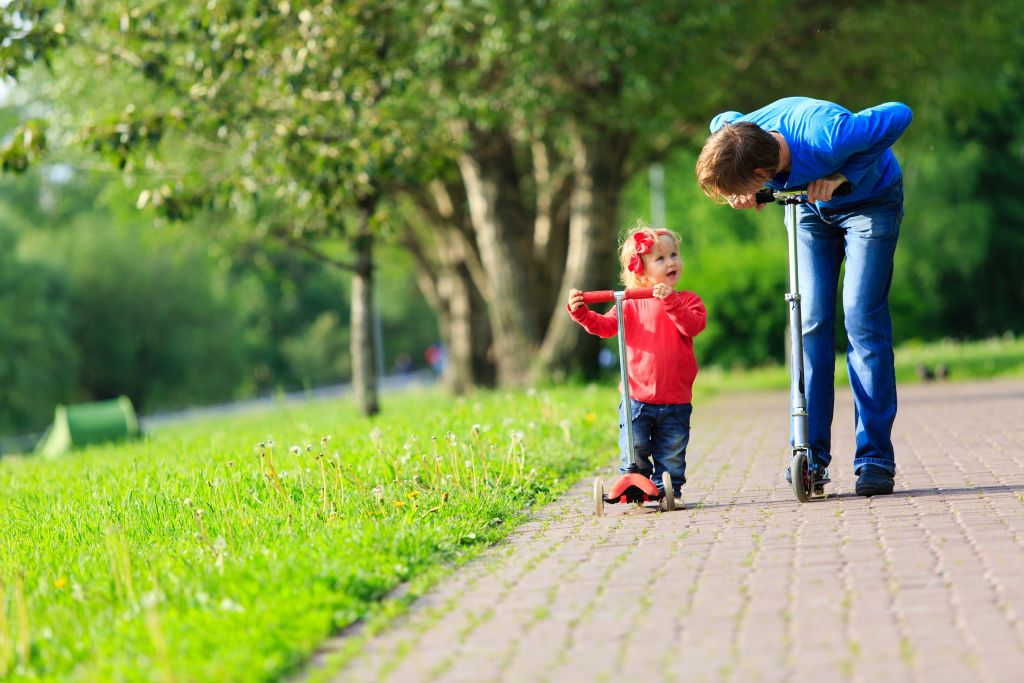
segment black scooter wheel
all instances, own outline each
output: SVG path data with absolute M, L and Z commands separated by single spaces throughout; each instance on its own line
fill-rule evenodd
M 802 450 L 796 450 L 793 454 L 790 464 L 790 470 L 793 490 L 799 502 L 804 503 L 810 500 L 812 493 L 813 485 L 811 480 L 812 476 L 806 451 Z

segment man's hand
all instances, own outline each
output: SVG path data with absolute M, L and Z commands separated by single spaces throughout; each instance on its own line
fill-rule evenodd
M 580 307 L 584 305 L 583 292 L 577 289 L 570 289 L 568 303 L 570 311 L 575 312 Z
M 760 211 L 764 208 L 765 204 L 758 204 L 756 201 L 756 194 L 747 194 L 743 195 L 731 195 L 726 198 L 729 205 L 735 209 L 747 209 L 754 208 L 758 211 Z
M 656 298 L 664 300 L 668 296 L 673 293 L 674 289 L 670 285 L 663 283 L 657 283 L 652 289 L 652 296 Z
M 832 197 L 834 191 L 848 179 L 842 174 L 838 172 L 814 181 L 809 184 L 807 190 L 807 196 L 808 202 L 829 201 Z

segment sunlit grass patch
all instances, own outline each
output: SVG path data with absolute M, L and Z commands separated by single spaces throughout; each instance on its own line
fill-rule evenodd
M 584 472 L 608 463 L 617 449 L 615 390 L 575 388 L 459 399 L 428 391 L 388 399 L 385 414 L 373 420 L 358 418 L 349 403 L 327 403 L 191 424 L 154 433 L 142 442 L 90 449 L 61 460 L 7 459 L 0 464 L 0 677 L 15 680 L 275 680 L 298 667 L 325 637 L 374 611 L 379 602 L 400 584 L 471 556 L 478 549 L 499 540 L 528 516 L 529 507 L 550 499 Z

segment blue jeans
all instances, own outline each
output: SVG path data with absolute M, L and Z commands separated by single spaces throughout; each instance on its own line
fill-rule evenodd
M 690 420 L 692 412 L 692 404 L 651 404 L 631 399 L 631 418 L 633 430 L 636 467 L 632 466 L 628 451 L 626 424 L 621 400 L 619 406 L 619 440 L 621 459 L 620 472 L 624 474 L 629 471 L 651 477 L 660 490 L 662 486 L 662 472 L 669 471 L 672 481 L 673 493 L 678 494 L 680 488 L 685 482 L 685 456 L 690 434 Z M 653 467 L 651 461 L 653 455 Z
M 855 404 L 856 451 L 854 455 L 854 473 L 866 464 L 879 465 L 891 473 L 896 472 L 891 433 L 897 409 L 892 330 L 888 301 L 893 269 L 893 259 L 903 215 L 903 191 L 901 178 L 880 196 L 853 207 L 838 210 L 820 209 L 813 205 L 797 206 L 797 241 L 808 422 L 808 437 L 812 458 L 827 467 L 831 460 L 831 427 L 834 407 L 835 315 L 839 275 L 844 259 L 843 306 L 848 339 L 847 362 Z

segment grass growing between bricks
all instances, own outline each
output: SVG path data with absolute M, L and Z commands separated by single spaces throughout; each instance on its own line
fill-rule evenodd
M 530 507 L 548 502 L 579 478 L 614 459 L 617 440 L 614 388 L 575 388 L 512 394 L 493 393 L 457 400 L 431 391 L 387 397 L 384 416 L 365 420 L 346 402 L 322 403 L 169 428 L 138 442 L 89 449 L 58 461 L 6 457 L 0 466 L 0 680 L 274 681 L 298 671 L 324 639 L 359 620 L 377 621 L 398 610 L 380 601 L 405 582 L 415 589 L 497 541 L 528 518 Z

